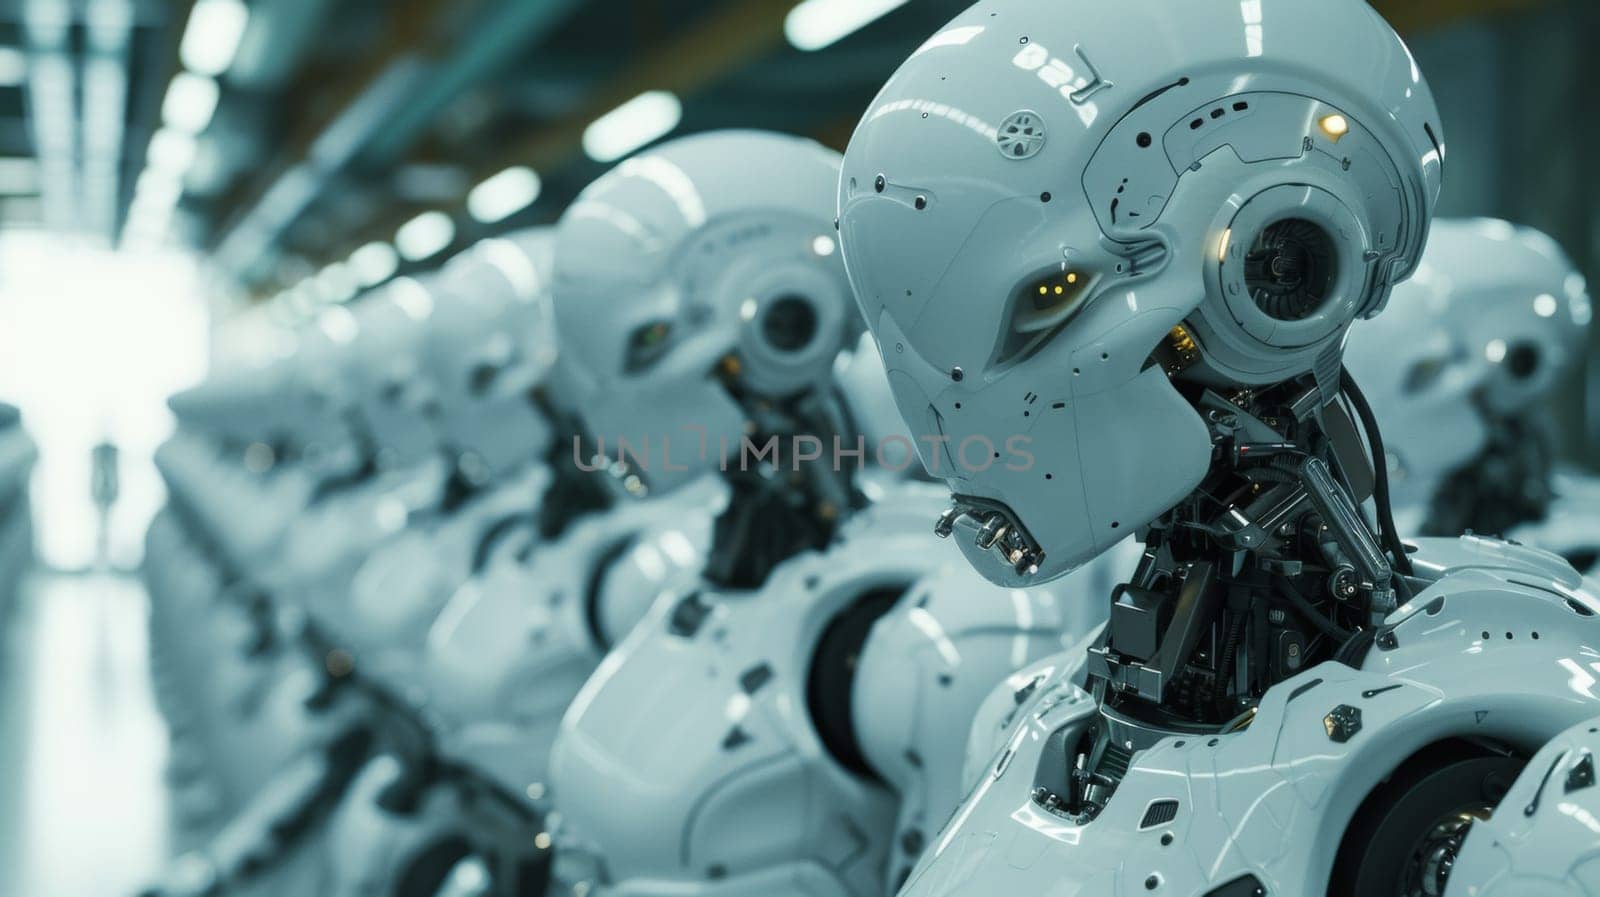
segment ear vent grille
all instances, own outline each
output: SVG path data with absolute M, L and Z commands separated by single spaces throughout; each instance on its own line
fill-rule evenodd
M 1139 826 L 1141 830 L 1167 824 L 1173 821 L 1178 814 L 1179 804 L 1178 800 L 1160 800 L 1150 804 L 1146 810 Z

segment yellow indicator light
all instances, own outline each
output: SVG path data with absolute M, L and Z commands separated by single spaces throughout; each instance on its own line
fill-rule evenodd
M 1349 132 L 1349 124 L 1345 117 L 1339 114 L 1331 114 L 1319 120 L 1319 127 L 1332 141 L 1337 142 Z
M 1061 295 L 1065 292 L 1065 288 L 1061 285 L 1057 285 L 1054 289 L 1055 295 Z
M 1069 272 L 1066 279 L 1068 284 L 1075 284 L 1078 279 L 1078 275 L 1074 272 Z
M 1218 255 L 1219 262 L 1225 262 L 1231 242 L 1231 227 L 1223 232 L 1219 242 Z
M 1042 284 L 1039 288 L 1039 295 L 1046 295 L 1048 292 L 1048 287 Z

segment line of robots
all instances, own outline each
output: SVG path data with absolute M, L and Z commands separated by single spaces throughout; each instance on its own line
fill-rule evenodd
M 0 562 L 8 570 L 22 570 L 27 568 L 34 551 L 33 529 L 28 484 L 38 456 L 37 447 L 22 425 L 20 412 L 10 405 L 0 405 Z M 15 612 L 23 578 L 13 576 L 0 583 L 0 628 L 4 625 Z
M 153 894 L 565 895 L 686 897 L 1048 894 L 1199 897 L 1600 895 L 1600 621 L 1585 575 L 1600 553 L 1599 485 L 1555 464 L 1546 394 L 1580 355 L 1591 313 L 1583 281 L 1550 239 L 1503 222 L 1431 220 L 1447 162 L 1443 131 L 1422 73 L 1387 24 L 1358 1 L 983 0 L 926 41 L 873 100 L 844 156 L 784 135 L 728 131 L 675 140 L 624 163 L 589 187 L 553 227 L 482 242 L 428 276 L 398 280 L 304 332 L 292 358 L 176 396 L 179 431 L 157 456 L 172 497 L 147 536 L 152 651 L 187 850 Z

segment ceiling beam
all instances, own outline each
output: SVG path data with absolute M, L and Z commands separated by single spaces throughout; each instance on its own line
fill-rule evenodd
M 660 89 L 683 95 L 693 94 L 741 67 L 762 58 L 783 45 L 783 22 L 796 0 L 732 0 L 680 35 L 651 49 L 594 90 L 577 111 L 554 122 L 538 123 L 472 170 L 471 185 L 514 165 L 527 165 L 544 172 L 555 172 L 581 154 L 582 133 L 595 119 L 644 91 Z M 323 263 L 343 258 L 358 247 L 374 240 L 386 240 L 417 211 L 409 206 L 392 206 L 369 226 L 351 234 L 345 243 L 334 247 Z M 465 193 L 441 208 L 459 221 L 465 217 Z

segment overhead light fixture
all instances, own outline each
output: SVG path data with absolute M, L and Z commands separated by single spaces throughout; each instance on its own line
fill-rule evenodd
M 135 185 L 134 200 L 167 207 L 175 206 L 182 194 L 182 185 L 180 180 L 170 175 L 147 168 L 140 176 Z
M 784 25 L 785 35 L 791 45 L 802 51 L 814 51 L 827 47 L 905 4 L 909 0 L 804 0 L 787 14 Z
M 326 267 L 315 276 L 316 289 L 321 300 L 330 303 L 344 303 L 355 297 L 360 290 L 356 277 L 346 264 L 336 262 Z
M 214 77 L 222 75 L 233 63 L 249 20 L 249 10 L 243 0 L 198 0 L 191 11 L 188 23 L 180 44 L 179 55 L 184 66 L 193 72 Z
M 180 72 L 173 79 L 166 93 L 162 106 L 162 119 L 166 126 L 182 133 L 197 135 L 204 131 L 211 121 L 217 108 L 221 90 L 213 78 L 188 72 Z
M 625 156 L 671 132 L 681 122 L 682 106 L 678 96 L 668 91 L 655 90 L 643 93 L 599 118 L 585 130 L 582 140 L 584 151 L 597 162 L 612 162 Z
M 360 333 L 359 322 L 350 310 L 339 304 L 325 309 L 317 318 L 317 325 L 330 340 L 336 344 L 345 345 L 354 341 Z
M 428 259 L 447 248 L 455 239 L 455 224 L 447 214 L 437 211 L 430 211 L 417 216 L 402 226 L 396 233 L 395 246 L 401 256 L 408 261 L 419 262 Z
M 362 287 L 371 288 L 384 282 L 395 274 L 399 265 L 399 257 L 394 247 L 385 242 L 379 241 L 364 245 L 351 254 L 347 263 Z
M 479 222 L 493 224 L 505 219 L 534 203 L 540 194 L 543 185 L 539 176 L 531 167 L 517 166 L 505 170 L 485 180 L 472 190 L 467 197 L 467 208 L 470 215 Z
M 165 126 L 152 136 L 147 153 L 147 166 L 153 170 L 176 177 L 181 177 L 193 163 L 197 152 L 197 145 L 193 136 Z
M 28 71 L 26 55 L 22 50 L 16 47 L 0 47 L 0 87 L 19 87 L 26 83 Z

